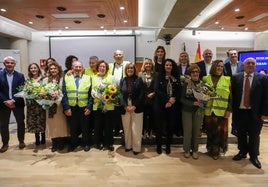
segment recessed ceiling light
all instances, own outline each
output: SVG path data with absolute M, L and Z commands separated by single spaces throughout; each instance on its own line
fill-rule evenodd
M 104 29 L 104 26 L 100 26 L 101 29 Z
M 245 17 L 243 16 L 237 16 L 236 19 L 243 19 Z
M 121 10 L 125 10 L 125 7 L 121 6 L 120 9 Z
M 100 18 L 105 18 L 107 16 L 104 14 L 98 14 L 96 15 Z
M 79 24 L 83 23 L 82 22 L 78 20 L 75 20 L 74 23 Z
M 33 24 L 33 22 L 31 21 L 27 22 L 30 24 Z
M 233 11 L 238 12 L 241 10 L 238 8 L 237 8 Z
M 56 9 L 60 11 L 64 11 L 68 10 L 64 7 L 58 6 L 60 7 L 55 7 L 58 8 Z
M 6 12 L 7 10 L 3 8 L 0 9 L 2 12 Z
M 224 27 L 221 27 L 221 30 L 224 30 Z
M 67 25 L 65 28 L 66 30 L 70 28 L 68 27 Z
M 244 30 L 248 31 L 246 30 L 248 30 L 247 26 Z
M 219 24 L 219 21 L 215 21 L 215 24 Z
M 45 17 L 42 15 L 36 15 L 37 18 L 42 19 Z
M 122 22 L 126 23 L 129 21 L 125 20 Z

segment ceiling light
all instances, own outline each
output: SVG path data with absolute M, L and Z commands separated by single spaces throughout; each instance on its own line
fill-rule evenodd
M 221 27 L 221 30 L 224 30 L 224 27 Z
M 31 21 L 27 22 L 30 24 L 33 24 L 33 22 Z
M 2 12 L 6 12 L 6 9 L 2 8 L 0 9 Z
M 248 30 L 247 26 L 244 30 L 248 31 L 246 30 Z
M 74 23 L 79 24 L 81 24 L 81 21 L 77 20 L 75 20 Z
M 248 21 L 253 22 L 257 21 L 263 18 L 268 16 L 268 13 L 263 13 L 255 17 L 248 20 Z
M 100 26 L 101 29 L 104 29 L 104 26 Z
M 68 27 L 67 25 L 65 28 L 66 30 L 70 28 Z
M 69 14 L 52 14 L 53 17 L 59 19 L 68 19 L 83 18 L 89 18 L 89 15 L 85 13 L 71 13 Z
M 125 20 L 122 22 L 126 23 L 129 21 Z
M 121 10 L 125 10 L 125 7 L 121 6 L 120 9 Z
M 68 10 L 64 7 L 57 7 L 56 6 L 57 10 L 61 11 L 65 11 Z
M 215 24 L 219 24 L 219 21 L 217 20 L 216 19 Z
M 238 12 L 241 10 L 238 8 L 237 8 L 233 11 Z
M 45 17 L 42 15 L 36 15 L 37 18 L 42 19 Z
M 104 14 L 98 14 L 96 15 L 100 18 L 105 18 L 107 16 Z

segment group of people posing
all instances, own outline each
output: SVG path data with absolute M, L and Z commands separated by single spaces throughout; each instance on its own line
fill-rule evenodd
M 189 63 L 189 57 L 187 52 L 182 52 L 177 63 L 172 59 L 167 58 L 164 46 L 157 46 L 153 59 L 145 58 L 139 73 L 136 68 L 135 63 L 123 60 L 123 51 L 117 49 L 114 53 L 115 62 L 109 63 L 94 56 L 90 57 L 88 69 L 84 67 L 77 57 L 71 55 L 66 58 L 66 71 L 62 70 L 61 66 L 52 58 L 48 58 L 44 75 L 37 63 L 33 63 L 28 66 L 28 79 L 38 82 L 47 83 L 51 82 L 61 86 L 63 96 L 60 104 L 53 103 L 46 111 L 33 99 L 26 99 L 26 128 L 28 132 L 35 134 L 35 145 L 45 144 L 48 138 L 52 140 L 52 152 L 64 149 L 64 144 L 68 138 L 68 152 L 74 151 L 78 146 L 82 146 L 85 152 L 89 151 L 93 144 L 96 149 L 114 151 L 114 131 L 118 131 L 123 127 L 125 147 L 126 152 L 132 151 L 135 156 L 141 152 L 142 142 L 142 136 L 154 133 L 156 142 L 156 153 L 161 154 L 163 150 L 170 155 L 173 133 L 183 135 L 183 143 L 184 157 L 198 159 L 198 139 L 201 128 L 207 133 L 207 148 L 208 154 L 217 161 L 221 153 L 227 152 L 228 138 L 228 119 L 232 112 L 232 133 L 237 136 L 239 153 L 232 160 L 242 160 L 249 154 L 251 163 L 258 168 L 262 166 L 258 159 L 261 129 L 264 121 L 268 116 L 268 80 L 266 76 L 255 72 L 256 60 L 248 57 L 243 63 L 237 61 L 237 51 L 232 49 L 228 53 L 228 61 L 224 63 L 221 59 L 212 61 L 212 50 L 206 49 L 203 53 L 203 60 L 197 63 Z M 5 57 L 4 62 L 5 68 L 0 71 L 0 128 L 3 145 L 0 152 L 8 151 L 9 133 L 8 124 L 11 111 L 13 111 L 18 127 L 19 149 L 25 148 L 24 137 L 25 132 L 24 115 L 24 99 L 14 96 L 18 92 L 17 88 L 24 85 L 25 81 L 24 75 L 14 70 L 16 63 L 14 57 Z M 197 97 L 193 92 L 198 91 L 203 94 L 204 85 L 208 86 L 215 95 L 209 99 L 204 100 Z M 108 94 L 107 88 L 111 89 L 111 95 Z M 81 134 L 83 139 L 78 139 Z

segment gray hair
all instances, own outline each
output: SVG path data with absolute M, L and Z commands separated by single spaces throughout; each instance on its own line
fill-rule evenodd
M 11 60 L 15 62 L 16 63 L 15 57 L 14 59 L 12 56 L 7 56 L 3 59 L 3 63 L 4 62 L 8 60 Z

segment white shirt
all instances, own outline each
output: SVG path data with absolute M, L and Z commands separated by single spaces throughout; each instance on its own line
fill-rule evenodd
M 249 109 L 244 106 L 244 92 L 245 84 L 247 73 L 244 72 L 244 75 L 243 88 L 242 96 L 240 106 L 239 108 L 242 109 Z M 249 77 L 248 76 L 250 83 L 250 87 L 251 87 L 254 74 L 255 73 L 251 73 Z

